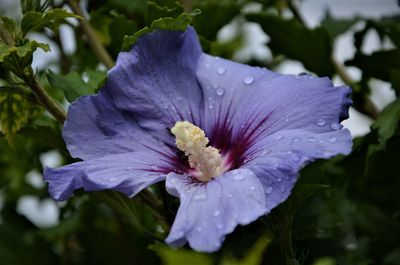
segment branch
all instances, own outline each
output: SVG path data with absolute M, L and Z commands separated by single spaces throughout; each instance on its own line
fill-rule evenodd
M 354 86 L 355 82 L 350 76 L 347 72 L 344 66 L 341 64 L 332 56 L 331 61 L 335 69 L 336 73 L 345 84 L 349 86 Z M 375 119 L 377 118 L 379 114 L 379 110 L 371 100 L 369 97 L 365 97 L 365 103 L 361 110 L 360 111 L 366 114 L 372 118 Z M 296 19 L 305 26 L 307 27 L 306 23 L 299 10 L 297 5 L 294 0 L 287 0 L 287 4 L 290 10 Z
M 29 73 L 24 75 L 23 77 L 22 77 L 25 82 L 30 88 L 33 92 L 37 98 L 40 104 L 58 121 L 62 124 L 63 124 L 66 118 L 66 113 L 62 107 L 49 95 L 45 89 L 37 80 L 33 72 L 32 68 L 29 68 Z
M 103 63 L 109 70 L 111 68 L 115 65 L 113 60 L 103 45 L 98 38 L 95 32 L 88 21 L 84 17 L 84 15 L 79 5 L 78 0 L 66 0 L 66 1 L 76 15 L 83 17 L 80 20 L 80 25 L 87 38 L 88 45 L 89 45 L 97 59 Z

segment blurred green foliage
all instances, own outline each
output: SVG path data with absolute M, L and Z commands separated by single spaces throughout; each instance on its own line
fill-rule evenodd
M 270 214 L 245 227 L 240 227 L 228 236 L 221 250 L 211 255 L 195 253 L 188 248 L 174 250 L 162 243 L 167 233 L 166 226 L 157 221 L 157 213 L 145 205 L 143 198 L 128 199 L 117 193 L 109 192 L 85 194 L 78 191 L 72 199 L 55 206 L 59 209 L 58 223 L 50 227 L 42 227 L 20 212 L 18 206 L 22 198 L 33 196 L 42 203 L 49 199 L 46 187 L 32 184 L 27 173 L 44 171 L 42 157 L 55 150 L 62 158 L 60 163 L 72 163 L 61 136 L 61 126 L 43 110 L 44 105 L 31 89 L 34 80 L 38 81 L 53 99 L 62 104 L 73 101 L 80 96 L 95 93 L 104 80 L 106 73 L 98 54 L 90 46 L 84 27 L 78 26 L 84 18 L 65 10 L 76 0 L 59 1 L 22 0 L 20 16 L 16 18 L 0 17 L 0 167 L 0 265 L 47 264 L 204 264 L 237 265 L 279 264 L 348 265 L 376 264 L 391 265 L 400 264 L 400 195 L 400 155 L 400 102 L 398 98 L 379 113 L 375 113 L 370 100 L 370 80 L 374 78 L 389 82 L 398 97 L 400 90 L 400 31 L 399 16 L 387 17 L 377 20 L 363 18 L 337 19 L 328 13 L 318 27 L 310 28 L 305 25 L 290 1 L 280 0 L 258 0 L 257 8 L 250 12 L 244 8 L 253 2 L 245 0 L 165 1 L 89 0 L 86 10 L 90 18 L 88 23 L 100 43 L 114 59 L 122 49 L 126 49 L 143 34 L 157 28 L 183 31 L 190 23 L 196 28 L 205 51 L 231 60 L 244 44 L 243 24 L 249 22 L 257 22 L 270 39 L 266 44 L 273 56 L 267 60 L 251 58 L 244 63 L 273 68 L 289 59 L 301 62 L 307 70 L 317 75 L 344 78 L 333 58 L 333 48 L 338 37 L 345 33 L 353 34 L 355 54 L 345 65 L 357 67 L 362 73 L 360 80 L 343 80 L 353 87 L 354 107 L 361 112 L 369 114 L 374 121 L 369 134 L 354 139 L 353 151 L 349 156 L 317 161 L 303 169 L 299 180 L 289 199 Z M 50 53 L 50 41 L 58 52 L 56 61 L 48 63 L 52 68 L 31 69 L 33 53 L 39 48 Z M 383 42 L 391 42 L 391 47 L 366 54 L 362 48 L 369 31 L 375 31 Z M 166 195 L 160 183 L 151 191 L 164 199 L 166 223 L 172 221 L 178 205 L 176 200 Z M 59 25 L 71 29 L 77 49 L 66 53 Z M 236 25 L 236 36 L 230 40 L 218 41 L 218 32 L 230 21 Z M 41 41 L 30 39 L 32 31 L 46 38 Z

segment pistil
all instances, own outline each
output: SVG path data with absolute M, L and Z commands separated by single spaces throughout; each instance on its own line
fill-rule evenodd
M 176 144 L 179 150 L 183 151 L 188 158 L 190 167 L 196 170 L 194 177 L 201 181 L 207 181 L 223 173 L 225 170 L 223 166 L 223 161 L 222 157 L 217 149 L 211 146 L 207 146 L 210 140 L 205 135 L 204 131 L 198 127 L 187 121 L 178 121 L 171 130 L 172 134 L 174 134 L 176 138 Z

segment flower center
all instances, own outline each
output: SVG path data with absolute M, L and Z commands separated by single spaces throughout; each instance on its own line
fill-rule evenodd
M 188 158 L 190 167 L 196 170 L 193 175 L 200 181 L 208 181 L 226 171 L 226 168 L 223 167 L 223 161 L 222 157 L 217 149 L 211 146 L 207 146 L 209 139 L 205 135 L 204 131 L 198 127 L 187 121 L 178 121 L 171 130 L 172 134 L 174 134 L 176 138 L 176 144 L 179 150 L 183 151 Z

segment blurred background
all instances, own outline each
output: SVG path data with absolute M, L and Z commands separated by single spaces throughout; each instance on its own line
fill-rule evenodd
M 115 0 L 88 0 L 79 2 L 79 9 L 108 53 L 115 59 L 122 46 L 123 37 L 134 33 L 158 18 L 169 16 L 176 17 L 182 10 L 189 12 L 197 8 L 201 10 L 201 14 L 194 16 L 192 24 L 198 32 L 204 50 L 208 53 L 248 64 L 266 67 L 281 73 L 297 75 L 303 73 L 331 77 L 336 85 L 352 85 L 354 104 L 350 111 L 350 118 L 342 124 L 351 130 L 355 148 L 348 158 L 339 157 L 326 161 L 318 161 L 303 170 L 299 185 L 323 185 L 300 191 L 301 204 L 289 214 L 293 219 L 291 230 L 294 250 L 298 264 L 330 265 L 339 264 L 400 264 L 399 225 L 399 147 L 398 126 L 400 118 L 399 105 L 396 100 L 400 87 L 400 60 L 398 46 L 400 42 L 400 8 L 397 0 L 305 0 L 301 1 L 279 0 L 238 1 L 184 0 L 177 4 L 173 1 Z M 167 232 L 157 225 L 141 203 L 125 199 L 132 209 L 118 211 L 109 195 L 79 193 L 67 202 L 56 202 L 49 198 L 42 174 L 43 167 L 56 167 L 73 161 L 66 150 L 60 134 L 61 127 L 41 108 L 32 110 L 32 114 L 10 140 L 3 136 L 0 140 L 0 264 L 250 264 L 294 264 L 282 257 L 283 244 L 279 237 L 283 206 L 270 216 L 236 232 L 228 237 L 222 251 L 213 255 L 196 254 L 187 249 L 174 251 L 157 242 Z M 32 67 L 53 97 L 67 110 L 70 101 L 60 83 L 64 82 L 71 86 L 88 86 L 91 90 L 77 93 L 93 93 L 106 74 L 107 65 L 94 55 L 80 22 L 74 18 L 66 18 L 53 31 L 46 28 L 28 32 L 26 38 L 50 45 L 50 53 L 39 49 L 33 55 Z M 0 0 L 0 15 L 9 17 L 19 22 L 23 16 L 20 0 Z M 48 1 L 49 8 L 62 8 L 77 13 L 69 1 Z M 3 78 L 0 85 L 5 86 L 7 80 Z

